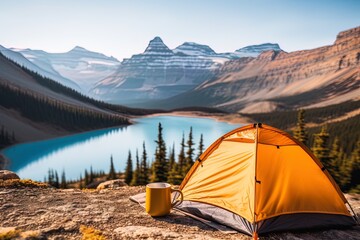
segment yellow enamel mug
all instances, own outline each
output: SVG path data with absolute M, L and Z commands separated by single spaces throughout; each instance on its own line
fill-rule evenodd
M 171 209 L 172 208 L 176 206 L 181 204 L 183 200 L 183 195 L 181 191 L 176 189 L 171 188 L 171 185 L 167 183 L 157 182 L 159 183 L 151 183 L 146 185 L 146 202 L 145 204 L 146 212 L 150 215 L 154 217 L 159 216 L 163 216 L 169 214 Z M 177 200 L 172 203 L 171 200 L 171 193 L 174 193 L 172 192 L 176 192 L 180 194 L 180 200 Z

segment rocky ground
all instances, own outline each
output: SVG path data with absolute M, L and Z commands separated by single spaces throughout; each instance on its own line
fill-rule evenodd
M 144 187 L 122 187 L 112 190 L 106 189 L 100 190 L 77 190 L 73 189 L 59 190 L 48 188 L 2 188 L 0 190 L 0 234 L 10 230 L 17 230 L 27 236 L 32 236 L 28 239 L 81 239 L 84 233 L 80 226 L 98 230 L 98 235 L 105 237 L 97 239 L 215 239 L 252 239 L 247 236 L 239 233 L 235 234 L 225 234 L 188 217 L 175 212 L 165 217 L 153 218 L 146 214 L 141 206 L 129 200 L 130 196 L 144 191 Z M 310 232 L 274 234 L 261 239 L 360 239 L 360 226 L 345 230 L 331 230 Z M 360 195 L 347 196 L 359 214 Z

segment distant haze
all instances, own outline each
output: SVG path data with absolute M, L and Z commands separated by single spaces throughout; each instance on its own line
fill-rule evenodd
M 78 45 L 90 50 L 100 52 L 119 59 L 128 58 L 133 54 L 143 52 L 149 40 L 159 35 L 171 50 L 186 41 L 195 42 L 208 45 L 217 52 L 230 52 L 245 46 L 268 42 L 277 43 L 286 51 L 292 51 L 312 48 L 332 44 L 338 32 L 360 25 L 360 1 L 352 0 L 300 0 L 296 1 L 278 0 L 271 1 L 263 0 L 248 1 L 242 0 L 213 1 L 205 0 L 190 1 L 146 0 L 133 1 L 101 0 L 88 1 L 84 0 L 66 0 L 58 1 L 36 0 L 1 0 L 0 5 L 0 45 L 7 47 L 41 49 L 50 52 L 66 52 Z

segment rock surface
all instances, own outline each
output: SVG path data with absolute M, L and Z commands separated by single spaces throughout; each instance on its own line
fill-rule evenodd
M 114 179 L 116 180 L 111 180 L 104 182 L 100 183 L 97 187 L 97 190 L 108 189 L 116 189 L 120 187 L 127 186 L 127 185 L 123 180 L 119 179 Z
M 0 179 L 3 180 L 18 179 L 20 179 L 18 175 L 15 173 L 11 171 L 7 170 L 0 170 Z
M 81 239 L 80 225 L 84 225 L 100 230 L 107 239 L 252 239 L 240 233 L 232 234 L 224 234 L 202 223 L 175 212 L 165 217 L 153 218 L 146 214 L 143 208 L 139 205 L 130 201 L 128 197 L 144 191 L 144 187 L 122 187 L 116 190 L 85 191 L 70 189 L 63 190 L 34 188 L 20 189 L 0 188 L 0 229 L 8 228 L 19 230 L 23 233 L 31 233 L 30 231 L 44 239 Z M 360 226 L 345 230 L 334 230 L 334 229 L 310 232 L 273 234 L 261 239 L 298 239 L 360 239 Z M 360 195 L 346 196 L 359 214 Z

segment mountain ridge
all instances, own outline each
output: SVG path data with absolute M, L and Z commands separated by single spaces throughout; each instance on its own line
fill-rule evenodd
M 156 37 L 151 40 L 143 53 L 133 55 L 131 58 L 124 59 L 115 73 L 98 82 L 92 90 L 92 94 L 103 100 L 116 103 L 121 103 L 130 104 L 143 101 L 158 99 L 164 99 L 175 96 L 192 89 L 207 80 L 213 78 L 224 63 L 234 58 L 240 58 L 241 55 L 217 53 L 208 46 L 191 42 L 185 42 L 172 50 L 167 47 L 160 37 Z M 260 53 L 252 53 L 253 56 Z
M 44 76 L 52 79 L 66 86 L 76 90 L 81 91 L 80 87 L 76 83 L 71 80 L 64 77 L 51 67 L 49 68 L 42 68 L 39 66 L 33 63 L 21 54 L 16 51 L 11 50 L 4 47 L 0 45 L 0 52 L 5 56 L 10 59 L 11 59 L 21 65 Z
M 241 58 L 226 62 L 220 69 L 215 77 L 204 82 L 192 90 L 164 101 L 159 101 L 147 104 L 167 108 L 194 106 L 215 107 L 235 112 L 264 112 L 302 107 L 308 108 L 325 106 L 359 98 L 360 94 L 360 76 L 359 72 L 360 56 L 360 27 L 338 33 L 334 44 L 309 50 L 302 50 L 288 53 L 283 51 L 276 51 L 272 50 L 263 52 L 255 58 Z M 287 105 L 287 101 L 295 102 Z M 297 100 L 300 104 L 294 104 Z
M 89 89 L 98 81 L 116 71 L 120 63 L 116 58 L 107 56 L 101 53 L 90 51 L 80 46 L 76 46 L 67 52 L 59 53 L 50 53 L 42 50 L 22 49 L 13 49 L 22 55 L 34 64 L 43 69 L 52 69 L 63 77 L 71 80 L 78 84 L 84 93 L 88 94 Z

